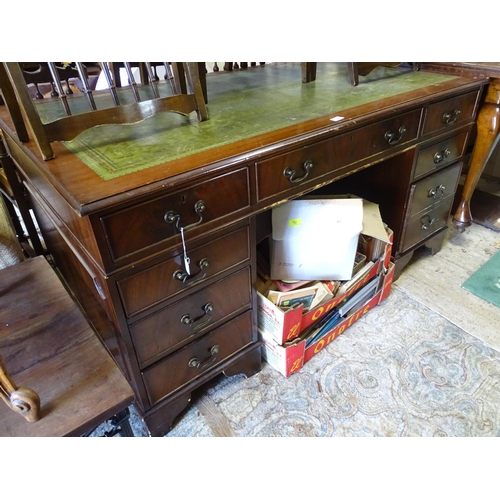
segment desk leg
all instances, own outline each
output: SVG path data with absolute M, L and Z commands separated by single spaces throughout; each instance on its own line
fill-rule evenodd
M 470 200 L 485 166 L 499 132 L 500 128 L 500 79 L 493 79 L 489 85 L 484 103 L 478 114 L 477 123 L 477 134 L 476 143 L 474 148 L 468 173 L 465 180 L 460 202 L 453 218 L 453 221 L 459 232 L 463 232 L 472 222 L 472 217 L 470 209 Z

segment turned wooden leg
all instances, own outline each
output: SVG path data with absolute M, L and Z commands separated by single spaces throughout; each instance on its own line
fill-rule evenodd
M 453 221 L 459 231 L 462 232 L 472 223 L 472 217 L 470 209 L 470 200 L 483 171 L 500 129 L 500 79 L 493 79 L 489 85 L 485 99 L 485 101 L 478 114 L 477 123 L 477 136 L 469 168 L 465 181 L 461 196 L 460 202 L 454 215 Z

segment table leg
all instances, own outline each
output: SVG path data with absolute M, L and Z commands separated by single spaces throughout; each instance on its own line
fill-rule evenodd
M 493 148 L 494 143 L 499 133 L 500 127 L 500 79 L 492 79 L 488 87 L 485 101 L 478 114 L 477 123 L 477 136 L 469 168 L 462 192 L 461 199 L 453 218 L 453 221 L 459 232 L 463 232 L 466 227 L 470 226 L 473 220 L 470 209 L 470 200 Z

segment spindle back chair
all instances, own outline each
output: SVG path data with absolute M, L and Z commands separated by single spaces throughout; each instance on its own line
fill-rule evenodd
M 162 112 L 168 111 L 187 115 L 196 110 L 199 122 L 208 119 L 208 112 L 204 99 L 200 80 L 198 63 L 171 63 L 181 66 L 187 82 L 187 93 L 182 93 L 183 87 L 179 81 L 174 85 L 162 85 L 157 81 L 150 62 L 143 63 L 149 78 L 149 85 L 136 84 L 130 63 L 123 63 L 130 83 L 127 87 L 117 88 L 109 63 L 99 63 L 109 89 L 93 92 L 88 83 L 88 75 L 82 63 L 74 63 L 82 85 L 82 93 L 67 95 L 63 89 L 55 63 L 46 62 L 58 95 L 57 99 L 61 105 L 61 116 L 49 121 L 43 120 L 38 110 L 39 103 L 35 103 L 28 90 L 25 76 L 22 65 L 17 62 L 3 62 L 4 67 L 0 74 L 0 87 L 21 141 L 26 136 L 26 126 L 36 143 L 44 160 L 53 159 L 54 153 L 50 143 L 57 141 L 70 141 L 86 130 L 98 125 L 113 124 L 128 124 L 138 122 Z M 96 105 L 103 103 L 102 94 L 107 93 L 106 108 Z M 21 114 L 24 118 L 25 124 L 13 118 Z M 87 100 L 86 110 L 82 111 L 81 100 Z M 179 72 L 173 71 L 174 78 Z

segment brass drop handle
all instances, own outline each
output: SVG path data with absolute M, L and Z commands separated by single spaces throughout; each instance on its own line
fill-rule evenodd
M 313 166 L 312 160 L 306 160 L 303 165 L 303 171 L 306 173 L 301 177 L 296 177 L 296 171 L 290 167 L 286 167 L 282 174 L 291 182 L 294 183 L 298 183 L 304 181 L 308 176 Z
M 384 137 L 386 141 L 387 141 L 389 145 L 394 145 L 400 142 L 402 139 L 407 129 L 404 125 L 403 125 L 399 127 L 397 136 L 395 132 L 389 131 L 385 132 Z
M 448 149 L 446 149 L 440 152 L 436 152 L 434 156 L 434 163 L 437 164 L 441 163 L 444 160 L 451 154 L 451 151 Z
M 199 316 L 195 318 L 191 318 L 190 314 L 185 314 L 181 317 L 180 321 L 181 323 L 190 327 L 195 327 L 192 329 L 196 330 L 201 328 L 208 324 L 212 319 L 211 315 L 204 321 L 195 325 L 195 324 L 213 311 L 213 306 L 210 302 L 206 304 L 202 307 L 204 313 Z
M 443 185 L 439 185 L 437 188 L 429 190 L 428 197 L 431 197 L 435 199 L 440 198 L 444 196 L 445 188 L 445 186 Z
M 196 357 L 191 358 L 188 363 L 189 368 L 194 368 L 202 370 L 206 368 L 215 362 L 217 355 L 219 351 L 219 345 L 215 345 L 210 348 L 210 356 L 203 361 L 200 360 Z
M 173 278 L 180 281 L 184 283 L 189 282 L 190 285 L 202 279 L 207 275 L 204 272 L 203 275 L 193 282 L 188 279 L 197 277 L 202 271 L 208 267 L 210 263 L 207 258 L 203 258 L 198 262 L 199 271 L 195 274 L 190 274 L 182 270 L 178 270 L 173 273 Z
M 432 218 L 432 220 L 427 214 L 426 219 L 427 217 L 428 221 L 427 223 L 423 222 L 422 223 L 421 229 L 423 230 L 427 230 L 428 229 L 437 222 L 437 220 L 436 218 Z
M 203 220 L 202 213 L 206 207 L 204 200 L 200 200 L 195 203 L 194 208 L 195 213 L 199 216 L 199 220 L 194 223 L 184 227 L 183 230 L 186 231 L 195 227 L 199 225 Z M 178 230 L 182 229 L 181 228 L 180 221 L 181 218 L 179 214 L 172 210 L 169 210 L 164 216 L 164 221 L 170 224 L 175 223 Z
M 457 109 L 456 109 L 451 112 L 445 112 L 443 115 L 443 122 L 447 125 L 455 123 L 457 121 L 459 114 L 460 116 L 461 111 Z

